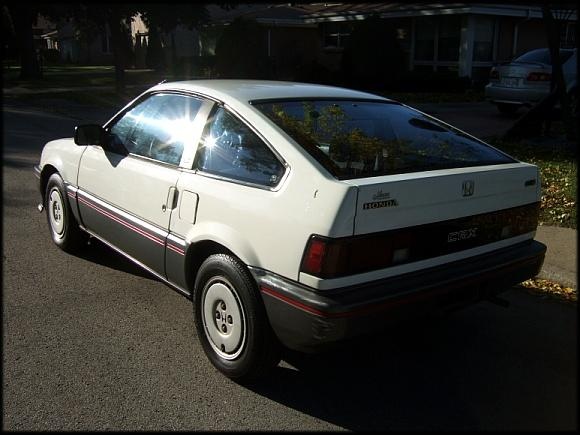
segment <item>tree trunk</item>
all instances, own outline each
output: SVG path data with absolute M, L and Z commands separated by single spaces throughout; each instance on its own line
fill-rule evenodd
M 549 6 L 545 5 L 542 8 L 544 21 L 546 28 L 547 39 L 552 63 L 551 90 L 557 94 L 557 99 L 560 103 L 562 118 L 568 139 L 574 137 L 574 121 L 570 110 L 569 97 L 567 93 L 566 85 L 562 68 L 562 63 L 560 57 L 560 45 L 561 23 L 554 19 Z
M 21 65 L 20 78 L 22 79 L 41 78 L 42 76 L 37 54 L 34 46 L 33 25 L 37 18 L 37 12 L 35 9 L 25 5 L 14 5 L 10 10 L 14 24 L 17 39 Z
M 125 57 L 122 31 L 121 28 L 121 17 L 116 12 L 114 6 L 107 17 L 107 23 L 111 33 L 111 41 L 113 52 L 115 72 L 115 85 L 117 93 L 125 90 L 125 63 L 124 59 Z

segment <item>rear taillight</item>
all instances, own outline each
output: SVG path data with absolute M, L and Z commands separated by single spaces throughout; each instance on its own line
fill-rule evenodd
M 499 71 L 497 69 L 493 68 L 492 68 L 490 72 L 490 76 L 489 76 L 491 80 L 499 80 Z
M 319 275 L 322 271 L 324 267 L 324 260 L 326 255 L 327 247 L 327 242 L 323 240 L 314 237 L 310 239 L 310 240 L 305 253 L 302 264 L 302 270 L 310 274 L 315 275 Z
M 350 237 L 334 238 L 312 235 L 308 240 L 299 271 L 323 279 L 329 279 L 358 274 L 449 254 L 535 231 L 539 217 L 539 202 L 526 205 L 462 218 Z
M 527 81 L 550 81 L 551 79 L 551 74 L 547 73 L 535 72 L 530 72 L 527 77 Z
M 389 233 L 381 233 L 369 235 L 332 239 L 316 235 L 312 236 L 309 240 L 303 258 L 301 271 L 322 278 L 334 278 L 386 268 L 392 265 L 408 261 L 410 249 L 414 238 L 411 233 L 403 232 L 397 234 Z

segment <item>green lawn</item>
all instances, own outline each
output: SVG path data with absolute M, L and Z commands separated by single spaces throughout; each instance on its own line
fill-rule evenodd
M 512 143 L 496 140 L 489 143 L 520 160 L 537 165 L 540 169 L 542 190 L 540 222 L 542 224 L 573 228 L 577 229 L 577 212 L 576 207 L 577 199 L 577 146 L 573 144 L 566 145 L 560 144 L 555 139 L 553 145 L 528 143 L 524 142 Z
M 39 89 L 88 86 L 115 86 L 115 71 L 113 66 L 76 66 L 60 65 L 58 66 L 46 66 L 43 70 L 43 77 L 39 79 L 21 80 L 19 77 L 20 71 L 20 67 L 4 67 L 3 71 L 4 87 L 14 87 L 18 86 L 33 89 Z M 129 69 L 125 71 L 125 79 L 127 85 L 153 84 L 163 80 L 156 71 L 148 69 L 135 70 Z

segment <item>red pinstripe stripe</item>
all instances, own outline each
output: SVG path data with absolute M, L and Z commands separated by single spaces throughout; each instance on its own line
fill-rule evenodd
M 267 287 L 261 286 L 260 288 L 262 292 L 282 301 L 302 310 L 321 317 L 339 317 L 335 314 L 331 313 L 327 313 L 316 309 L 306 305 L 298 301 L 292 299 L 284 295 L 278 293 Z
M 177 247 L 170 244 L 167 244 L 166 247 L 181 255 L 184 255 L 185 253 L 186 252 L 182 249 Z
M 99 212 L 104 215 L 117 222 L 132 230 L 158 244 L 164 246 L 165 244 L 163 240 L 156 237 L 147 233 L 146 232 L 119 218 L 91 203 L 83 197 L 79 197 L 78 199 L 85 204 Z
M 425 294 L 413 295 L 405 298 L 387 302 L 380 304 L 361 308 L 350 311 L 340 312 L 335 313 L 329 312 L 325 312 L 309 306 L 275 291 L 267 287 L 261 286 L 260 288 L 262 292 L 299 309 L 324 318 L 344 318 L 362 316 L 362 315 L 371 314 L 396 306 L 406 304 L 431 297 L 435 294 L 439 293 L 443 293 L 449 290 L 443 289 Z

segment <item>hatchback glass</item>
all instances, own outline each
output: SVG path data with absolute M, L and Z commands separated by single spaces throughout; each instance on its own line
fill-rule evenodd
M 419 112 L 396 103 L 364 101 L 293 100 L 289 101 L 264 101 L 252 103 L 300 145 L 338 179 L 349 179 L 452 168 L 511 163 L 516 162 L 512 158 L 489 146 Z

